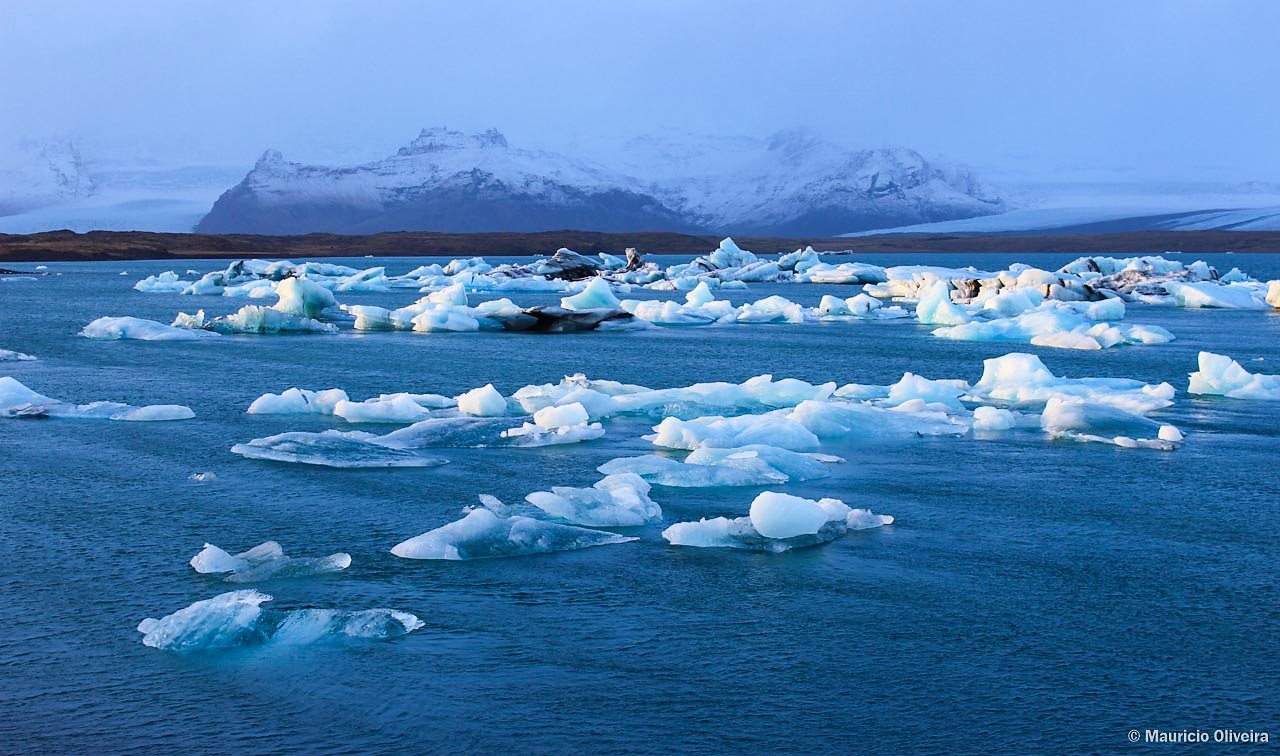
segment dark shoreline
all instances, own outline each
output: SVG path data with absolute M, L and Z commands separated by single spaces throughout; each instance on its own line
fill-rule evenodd
M 608 233 L 569 231 L 480 233 L 394 232 L 363 236 L 323 234 L 288 236 L 227 235 L 97 231 L 79 234 L 63 230 L 29 235 L 0 235 L 0 261 L 19 262 L 143 260 L 222 258 L 424 257 L 519 256 L 550 253 L 563 246 L 588 255 L 603 252 L 621 255 L 627 247 L 635 247 L 643 254 L 703 254 L 717 247 L 721 237 L 649 232 Z M 1147 231 L 1115 233 L 1050 235 L 910 234 L 841 238 L 790 238 L 734 237 L 741 247 L 762 254 L 779 254 L 809 245 L 820 251 L 850 250 L 855 253 L 1003 252 L 1008 253 L 1056 252 L 1078 254 L 1155 254 L 1171 251 L 1190 253 L 1233 252 L 1280 252 L 1280 232 L 1188 231 Z

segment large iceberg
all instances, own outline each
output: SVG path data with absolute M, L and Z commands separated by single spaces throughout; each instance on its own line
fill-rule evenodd
M 853 509 L 840 500 L 827 498 L 816 501 L 774 492 L 763 492 L 752 502 L 748 516 L 732 519 L 721 517 L 674 524 L 663 532 L 663 537 L 673 545 L 754 550 L 778 553 L 801 547 L 815 545 L 833 540 L 852 530 L 870 529 L 893 523 L 894 518 L 887 515 L 877 515 L 866 509 Z
M 424 623 L 413 614 L 387 609 L 344 611 L 325 609 L 263 610 L 260 605 L 272 600 L 272 596 L 250 589 L 229 592 L 201 601 L 159 619 L 143 619 L 136 629 L 143 634 L 142 642 L 149 647 L 176 652 L 200 652 L 269 644 L 282 645 L 299 645 L 313 643 L 329 638 L 389 639 L 404 635 L 422 627 Z
M 305 577 L 344 570 L 351 565 L 351 556 L 346 553 L 336 553 L 325 557 L 307 558 L 291 558 L 286 556 L 280 544 L 274 541 L 267 541 L 243 552 L 233 555 L 212 544 L 206 543 L 201 551 L 191 558 L 190 565 L 199 574 L 226 574 L 226 582 L 242 583 L 289 578 Z
M 601 531 L 553 523 L 522 516 L 501 517 L 488 509 L 478 508 L 472 510 L 461 519 L 397 544 L 390 553 L 407 559 L 460 560 L 516 556 L 580 549 L 595 546 L 628 542 L 638 539 Z
M 1255 374 L 1250 372 L 1228 356 L 1202 351 L 1198 357 L 1198 370 L 1190 374 L 1188 393 L 1203 395 L 1217 395 L 1237 399 L 1280 400 L 1280 375 Z

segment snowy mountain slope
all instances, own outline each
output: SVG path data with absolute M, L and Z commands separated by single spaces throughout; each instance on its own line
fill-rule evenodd
M 1006 206 L 964 169 L 930 163 L 915 152 L 901 148 L 847 151 L 798 131 L 782 133 L 769 140 L 718 138 L 633 140 L 607 162 L 511 147 L 497 130 L 472 135 L 430 128 L 394 156 L 360 166 L 326 167 L 289 163 L 270 150 L 241 182 L 222 196 L 197 229 L 208 232 L 304 233 L 311 231 L 359 233 L 389 230 L 464 231 L 582 229 L 610 231 L 666 230 L 825 235 L 861 228 L 964 217 L 1002 211 Z
M 471 136 L 439 128 L 426 130 L 394 156 L 363 165 L 338 167 L 309 166 L 285 161 L 279 152 L 267 151 L 242 182 L 221 196 L 196 229 L 205 232 L 305 233 L 315 231 L 358 233 L 394 230 L 486 231 L 497 230 L 551 230 L 571 227 L 604 230 L 689 230 L 690 224 L 644 190 L 639 183 L 596 164 L 554 153 L 510 147 L 499 132 L 492 130 Z
M 658 167 L 651 174 L 663 195 L 706 228 L 743 233 L 833 235 L 862 228 L 986 215 L 1007 210 L 1005 203 L 965 168 L 927 160 L 917 152 L 901 147 L 849 150 L 819 138 L 801 129 L 777 133 L 767 140 L 701 138 L 690 141 L 648 139 L 631 141 L 623 149 L 623 164 L 642 176 L 645 165 Z

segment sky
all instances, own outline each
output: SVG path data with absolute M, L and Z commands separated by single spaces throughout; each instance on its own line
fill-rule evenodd
M 717 0 L 366 2 L 257 0 L 65 2 L 57 0 L 0 0 L 0 144 L 67 133 L 103 135 L 129 147 L 187 159 L 249 163 L 268 146 L 301 160 L 367 159 L 391 153 L 425 126 L 443 125 L 468 131 L 497 126 L 513 143 L 559 148 L 666 131 L 759 136 L 802 125 L 854 147 L 897 143 L 974 166 L 1052 176 L 1061 171 L 1097 171 L 1155 177 L 1280 181 L 1280 1 L 1240 0 L 950 2 L 943 0 L 721 2 Z

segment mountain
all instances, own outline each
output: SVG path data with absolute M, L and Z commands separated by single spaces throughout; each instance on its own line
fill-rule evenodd
M 354 234 L 393 230 L 484 231 L 535 231 L 568 228 L 605 231 L 672 231 L 793 235 L 829 235 L 862 229 L 970 217 L 1003 211 L 1004 203 L 965 169 L 927 161 L 918 152 L 898 147 L 848 151 L 799 131 L 781 133 L 768 140 L 701 138 L 640 138 L 603 161 L 511 146 L 496 129 L 473 135 L 438 128 L 426 130 L 392 157 L 360 165 L 328 167 L 287 162 L 277 151 L 267 151 L 243 180 L 219 198 L 196 231 L 292 234 L 320 231 Z
M 67 201 L 90 194 L 94 184 L 87 174 L 77 146 L 71 141 L 58 139 L 42 143 L 28 142 L 21 145 L 15 154 L 8 156 L 0 166 L 0 216 L 18 214 L 31 209 Z
M 473 135 L 438 128 L 426 130 L 394 156 L 367 164 L 334 168 L 287 162 L 279 152 L 268 150 L 243 180 L 221 196 L 195 230 L 210 233 L 239 232 L 281 234 L 328 232 L 355 234 L 394 230 L 429 230 L 467 232 L 508 230 L 535 231 L 575 228 L 605 231 L 643 230 L 672 231 L 694 230 L 688 221 L 646 191 L 642 184 L 592 162 L 549 152 L 512 148 L 496 129 Z

